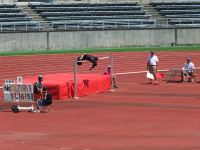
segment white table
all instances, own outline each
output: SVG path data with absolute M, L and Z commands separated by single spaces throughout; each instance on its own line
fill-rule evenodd
M 183 76 L 185 83 L 186 81 L 185 77 L 189 77 L 188 73 L 187 72 L 188 69 L 180 69 L 174 68 L 176 69 L 172 69 L 171 68 L 170 73 L 164 84 L 166 84 L 168 80 L 170 80 L 171 77 L 175 77 L 178 71 L 179 72 L 185 71 L 185 73 L 183 73 Z

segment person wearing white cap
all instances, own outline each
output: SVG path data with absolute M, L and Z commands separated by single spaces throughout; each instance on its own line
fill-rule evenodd
M 110 72 L 111 66 L 108 66 L 108 68 L 104 73 L 104 75 L 110 75 Z M 116 85 L 116 76 L 113 76 L 113 82 L 114 86 L 112 87 L 117 88 L 119 87 Z
M 181 73 L 181 82 L 185 81 L 183 79 L 185 75 L 187 75 L 191 76 L 191 80 L 189 77 L 190 82 L 194 82 L 193 78 L 194 72 L 194 68 L 195 68 L 193 63 L 191 62 L 191 58 L 187 58 L 187 62 L 185 63 L 183 69 L 182 67 L 183 71 Z
M 153 49 L 151 52 L 151 56 L 149 56 L 147 64 L 147 70 L 149 70 L 149 73 L 153 74 L 155 81 L 156 86 L 158 83 L 157 82 L 156 73 L 157 75 L 158 63 L 158 58 L 155 54 L 155 52 Z M 152 80 L 151 78 L 149 83 L 152 84 Z

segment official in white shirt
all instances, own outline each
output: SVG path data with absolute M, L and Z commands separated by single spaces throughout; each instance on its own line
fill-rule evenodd
M 149 56 L 147 64 L 147 71 L 148 69 L 150 73 L 153 74 L 155 80 L 155 84 L 159 84 L 157 82 L 156 73 L 157 75 L 158 63 L 158 58 L 155 54 L 155 52 L 153 49 L 151 52 L 151 56 Z M 152 84 L 152 79 L 150 79 L 150 84 Z
M 190 82 L 194 82 L 193 78 L 194 72 L 194 68 L 195 68 L 193 63 L 191 62 L 191 58 L 187 58 L 187 62 L 184 64 L 183 71 L 181 73 L 181 82 L 183 82 L 183 79 L 185 75 L 187 75 L 191 76 L 191 80 L 189 77 Z

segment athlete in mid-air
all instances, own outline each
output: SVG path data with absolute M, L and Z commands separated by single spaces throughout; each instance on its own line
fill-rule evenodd
M 81 64 L 83 63 L 78 61 L 82 61 L 86 60 L 92 62 L 93 64 L 90 68 L 89 70 L 91 71 L 93 68 L 96 68 L 98 59 L 99 58 L 91 55 L 89 55 L 85 53 L 86 54 L 80 55 L 82 56 L 77 57 L 77 62 L 78 60 L 77 64 L 79 65 L 83 65 Z

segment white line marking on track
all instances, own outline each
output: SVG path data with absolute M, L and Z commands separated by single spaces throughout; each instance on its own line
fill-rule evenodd
M 122 84 L 139 84 L 137 83 L 119 83 Z
M 199 85 L 195 84 L 196 85 L 189 84 L 191 85 L 187 84 L 185 85 L 186 84 L 182 85 L 178 84 L 173 84 L 165 83 L 167 84 L 163 84 L 161 85 L 168 86 L 187 86 L 191 87 L 191 86 L 195 87 L 199 87 Z
M 129 90 L 118 90 L 116 91 L 125 92 L 137 93 L 140 92 L 142 93 L 147 92 L 152 92 L 150 91 L 137 91 L 133 90 L 135 91 Z
M 180 94 L 185 94 L 183 95 L 188 94 L 192 94 L 190 93 L 180 92 L 182 91 L 178 92 L 169 91 L 165 92 L 161 92 L 155 91 L 157 92 L 153 91 L 137 91 L 133 90 L 135 91 L 129 90 L 119 90 L 117 91 L 123 92 L 127 92 L 135 94 L 136 93 L 148 93 L 159 94 L 163 94 L 168 93 L 173 94 L 171 93 L 175 94 L 179 93 Z M 196 92 L 195 93 L 191 93 L 193 94 L 200 94 Z
M 177 83 L 172 84 L 168 83 L 165 84 L 163 83 L 155 86 L 181 86 L 179 87 L 183 86 L 187 86 L 191 87 L 191 86 L 195 87 L 199 87 L 199 85 L 197 84 L 183 84 L 185 83 L 181 84 L 175 84 Z M 141 83 L 121 83 L 119 84 L 128 85 L 132 85 L 130 84 L 135 85 L 147 85 L 152 86 L 155 84 Z

